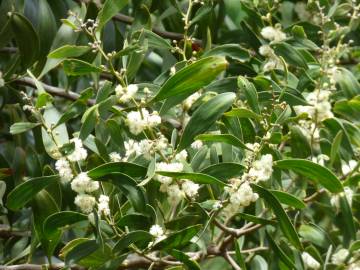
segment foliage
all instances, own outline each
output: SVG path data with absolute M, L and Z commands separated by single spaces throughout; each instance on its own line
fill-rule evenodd
M 265 1 L 205 0 L 162 1 L 140 0 L 77 0 L 1 0 L 0 7 L 0 202 L 1 219 L 0 263 L 20 269 L 38 269 L 47 264 L 56 269 L 210 269 L 360 269 L 358 196 L 360 173 L 359 153 L 360 149 L 360 49 L 360 3 L 354 0 Z

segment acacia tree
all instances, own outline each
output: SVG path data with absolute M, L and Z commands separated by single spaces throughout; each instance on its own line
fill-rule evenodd
M 1 212 L 0 269 L 211 269 L 360 269 L 358 222 L 359 217 L 357 193 L 360 176 L 359 150 L 360 144 L 359 23 L 360 5 L 356 0 L 288 1 L 185 0 L 181 1 L 121 0 L 91 1 L 1 0 L 0 5 L 0 137 L 0 199 Z

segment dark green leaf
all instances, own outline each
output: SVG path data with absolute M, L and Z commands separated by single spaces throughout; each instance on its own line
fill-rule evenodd
M 71 265 L 76 263 L 82 259 L 95 252 L 99 247 L 95 240 L 89 240 L 79 244 L 74 247 L 66 254 L 65 259 L 65 264 L 67 265 Z
M 32 25 L 23 15 L 16 12 L 11 14 L 11 24 L 14 35 L 20 52 L 21 58 L 21 63 L 24 69 L 31 66 L 35 62 L 38 55 L 39 49 L 39 38 Z
M 106 0 L 106 1 L 103 6 L 98 15 L 97 19 L 99 22 L 98 29 L 101 30 L 109 20 L 110 20 L 123 8 L 127 5 L 128 1 L 126 0 Z
M 235 217 L 239 217 L 247 221 L 252 222 L 256 224 L 269 225 L 275 225 L 277 222 L 273 220 L 270 220 L 262 218 L 252 215 L 244 213 L 239 213 L 235 215 L 237 216 Z
M 76 212 L 70 211 L 62 211 L 64 212 L 59 212 L 52 215 L 47 218 L 44 223 L 44 233 L 49 237 L 52 235 L 56 234 L 59 230 L 61 228 L 65 226 L 71 225 L 77 222 L 88 220 L 88 219 L 87 215 Z
M 260 112 L 258 101 L 258 96 L 257 91 L 253 83 L 249 82 L 245 77 L 239 76 L 237 82 L 239 89 L 244 93 L 247 102 L 253 111 L 257 114 L 261 113 Z
M 169 253 L 176 259 L 184 264 L 188 270 L 200 270 L 200 266 L 199 265 L 196 261 L 191 259 L 188 255 L 178 250 L 174 249 Z
M 114 162 L 112 163 L 107 163 L 99 166 L 89 171 L 88 172 L 88 176 L 94 179 L 97 179 L 112 173 L 122 173 L 128 175 L 132 177 L 145 177 L 147 170 L 147 168 L 133 163 L 123 162 Z
M 230 108 L 236 97 L 234 93 L 224 93 L 216 96 L 200 106 L 194 113 L 190 119 L 184 130 L 183 134 L 180 140 L 177 151 L 179 151 L 187 147 L 194 141 L 194 137 L 200 134 L 205 131 L 214 124 L 217 119 L 220 118 L 223 113 Z
M 98 106 L 93 106 L 85 112 L 81 120 L 82 124 L 80 131 L 79 137 L 81 140 L 85 140 L 95 127 L 97 121 L 98 111 Z
M 297 233 L 295 229 L 288 216 L 275 196 L 269 191 L 260 186 L 253 184 L 251 185 L 255 192 L 259 194 L 259 196 L 265 200 L 268 204 L 275 214 L 278 220 L 278 222 L 283 233 L 287 238 L 291 244 L 293 244 L 296 248 L 301 250 L 303 249 Z
M 306 158 L 307 157 L 311 155 L 311 148 L 307 138 L 306 137 L 303 133 L 303 132 L 299 127 L 295 126 L 291 126 L 290 129 L 291 149 L 292 157 Z
M 33 178 L 15 187 L 15 189 L 10 192 L 7 199 L 7 207 L 10 209 L 15 211 L 21 208 L 34 197 L 37 193 L 51 184 L 59 180 L 59 175 L 53 175 L 51 176 L 45 176 L 41 177 Z
M 282 262 L 283 262 L 291 269 L 296 269 L 294 262 L 288 257 L 285 253 L 276 243 L 267 231 L 266 234 L 266 235 L 269 242 L 275 254 L 277 254 Z
M 280 43 L 277 43 L 273 45 L 276 54 L 283 57 L 287 63 L 296 66 L 306 69 L 308 68 L 306 61 L 302 55 L 292 46 L 284 42 Z
M 202 226 L 203 225 L 195 225 L 193 226 L 192 226 L 174 233 L 167 236 L 165 239 L 158 242 L 153 246 L 153 249 L 158 250 L 170 250 L 176 248 L 180 248 L 188 244 L 191 239 L 198 233 Z
M 244 168 L 241 164 L 235 163 L 218 163 L 220 164 L 215 164 L 205 168 L 200 172 L 212 176 L 223 181 L 225 181 L 233 177 L 235 177 L 241 175 L 244 169 Z
M 278 199 L 280 203 L 288 205 L 296 208 L 301 209 L 306 207 L 306 204 L 302 201 L 293 195 L 282 191 L 274 190 L 270 190 L 271 193 Z
M 138 231 L 133 231 L 126 234 L 116 243 L 113 249 L 113 252 L 116 253 L 120 253 L 127 248 L 132 244 L 134 244 L 138 242 L 150 242 L 153 238 L 153 237 L 149 232 L 140 230 Z
M 324 167 L 308 160 L 300 159 L 287 159 L 285 160 L 280 160 L 275 162 L 275 167 L 281 169 L 292 170 L 297 173 L 313 180 L 314 181 L 319 183 L 325 188 L 333 193 L 343 192 L 343 186 L 339 180 L 331 171 Z

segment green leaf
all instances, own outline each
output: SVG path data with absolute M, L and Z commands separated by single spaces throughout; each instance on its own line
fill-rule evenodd
M 194 141 L 194 137 L 206 131 L 214 124 L 216 120 L 222 116 L 222 114 L 230 108 L 236 97 L 235 93 L 224 93 L 216 96 L 211 99 L 203 104 L 194 112 L 185 128 L 177 149 L 179 151 L 187 147 Z
M 237 239 L 234 239 L 235 251 L 236 260 L 239 265 L 240 266 L 242 270 L 247 270 L 247 269 L 244 258 L 243 257 L 241 253 L 240 245 L 239 244 Z
M 190 257 L 186 254 L 185 253 L 175 249 L 173 249 L 170 253 L 173 257 L 184 264 L 188 270 L 200 270 L 200 266 L 199 265 L 196 261 L 191 259 L 191 257 Z
M 125 215 L 118 220 L 116 221 L 116 225 L 120 227 L 128 227 L 132 229 L 136 229 L 147 230 L 151 226 L 149 217 L 143 214 L 136 213 L 133 213 Z
M 69 140 L 68 133 L 65 124 L 61 124 L 51 130 L 53 134 L 50 136 L 45 128 L 42 128 L 42 138 L 45 149 L 49 156 L 57 160 L 58 146 L 66 144 L 70 141 Z M 51 127 L 53 124 L 58 122 L 61 116 L 57 109 L 52 105 L 48 104 L 43 115 L 47 127 Z
M 340 219 L 344 229 L 342 230 L 344 237 L 343 236 L 344 245 L 348 247 L 350 240 L 356 240 L 356 236 L 357 230 L 355 226 L 354 220 L 354 216 L 351 210 L 351 207 L 344 193 L 343 192 L 340 196 L 340 210 L 341 210 L 340 214 L 341 218 Z
M 321 228 L 315 225 L 310 223 L 311 224 L 302 224 L 299 229 L 299 234 L 304 240 L 309 241 L 317 246 L 324 248 L 328 248 L 327 247 L 332 244 L 328 236 L 325 231 Z
M 81 213 L 70 211 L 62 211 L 64 212 L 59 212 L 52 215 L 48 217 L 45 221 L 43 226 L 44 228 L 44 232 L 46 236 L 50 237 L 60 231 L 59 230 L 59 229 L 65 226 L 71 225 L 77 222 L 88 220 L 88 219 L 87 215 Z
M 288 64 L 295 66 L 301 67 L 308 70 L 308 66 L 306 61 L 302 55 L 292 46 L 284 42 L 280 43 L 277 43 L 271 46 L 273 47 L 276 54 L 277 55 L 282 56 Z
M 89 240 L 80 243 L 74 247 L 66 254 L 65 259 L 65 264 L 67 265 L 71 265 L 77 263 L 77 262 L 98 250 L 99 246 L 96 241 L 97 240 Z
M 143 189 L 137 185 L 137 183 L 134 179 L 127 175 L 122 173 L 111 173 L 106 176 L 106 179 L 101 179 L 101 181 L 107 181 L 111 183 L 120 189 L 122 193 L 126 196 L 132 205 L 133 207 L 137 212 L 144 213 L 146 210 L 147 199 L 145 193 Z
M 178 172 L 158 171 L 156 171 L 156 173 L 161 175 L 175 178 L 180 179 L 185 179 L 190 180 L 196 183 L 203 184 L 216 184 L 222 186 L 226 184 L 212 176 L 201 173 L 196 173 Z
M 93 106 L 87 110 L 84 114 L 81 120 L 82 124 L 79 135 L 79 137 L 81 140 L 85 140 L 93 130 L 95 127 L 97 121 L 98 111 L 98 106 Z
M 288 205 L 296 208 L 301 209 L 306 207 L 306 205 L 304 202 L 293 195 L 282 191 L 274 190 L 270 190 L 271 193 L 278 199 L 280 203 Z
M 328 169 L 318 164 L 312 162 L 308 160 L 300 159 L 287 159 L 285 160 L 280 160 L 275 162 L 274 165 L 276 168 L 288 170 L 292 170 L 297 173 L 310 179 L 321 184 L 325 188 L 329 191 L 333 193 L 338 193 L 343 191 L 343 187 L 341 183 L 337 177 Z
M 40 123 L 24 122 L 20 122 L 13 124 L 10 128 L 10 133 L 13 134 L 13 135 L 22 133 L 32 129 L 33 128 L 40 125 Z
M 38 13 L 38 32 L 40 41 L 39 46 L 40 44 L 40 56 L 45 59 L 41 59 L 42 62 L 45 63 L 47 53 L 48 53 L 52 44 L 52 42 L 56 34 L 57 29 L 56 22 L 54 15 L 51 8 L 48 3 L 47 0 L 39 0 Z
M 76 20 L 73 15 L 69 15 L 68 19 L 63 20 L 62 19 L 63 23 L 58 30 L 54 39 L 52 43 L 51 50 L 54 50 L 62 46 L 71 44 L 75 44 L 80 32 L 74 31 L 73 24 Z M 62 62 L 63 59 L 48 58 L 46 63 L 39 77 L 42 77 Z M 86 13 L 86 7 L 84 3 L 81 6 L 75 5 L 71 11 L 79 18 L 84 20 Z
M 165 49 L 171 49 L 172 47 L 169 41 L 165 39 L 151 31 L 144 29 L 145 36 L 148 40 L 148 45 L 150 48 Z
M 73 119 L 83 114 L 87 108 L 86 104 L 82 101 L 81 100 L 77 100 L 71 104 L 60 118 L 56 124 L 55 127 L 67 122 L 68 120 Z
M 26 203 L 33 199 L 36 194 L 51 184 L 59 180 L 59 175 L 53 175 L 51 176 L 45 176 L 41 177 L 33 178 L 15 187 L 9 194 L 7 198 L 7 207 L 12 210 L 16 211 L 23 207 Z
M 124 48 L 116 53 L 114 57 L 113 55 L 113 59 L 116 59 L 123 56 L 128 55 L 129 55 L 136 52 L 137 51 L 141 51 L 144 49 L 137 44 L 133 45 L 130 45 Z
M 288 216 L 275 196 L 269 191 L 260 186 L 253 184 L 251 184 L 251 185 L 255 192 L 259 194 L 259 196 L 265 200 L 268 204 L 275 214 L 278 220 L 278 222 L 283 233 L 289 241 L 293 246 L 300 250 L 304 249 L 303 248 L 296 231 Z
M 213 176 L 214 177 L 223 181 L 227 180 L 234 177 L 239 176 L 241 175 L 245 167 L 241 165 L 242 164 L 227 162 L 223 162 L 225 163 L 222 163 L 211 165 L 203 169 L 201 172 L 202 173 Z
M 101 30 L 109 20 L 113 17 L 123 8 L 127 5 L 128 1 L 126 0 L 106 0 L 102 8 L 98 14 L 97 19 L 99 22 L 98 29 Z
M 203 225 L 195 225 L 186 228 L 177 232 L 175 232 L 169 235 L 164 239 L 156 243 L 155 244 L 152 248 L 152 249 L 159 250 L 170 250 L 175 248 L 179 248 L 183 247 L 188 244 L 191 239 L 199 232 L 202 226 Z
M 183 229 L 185 227 L 193 225 L 200 224 L 204 222 L 203 217 L 204 216 L 191 214 L 187 214 L 182 216 L 174 218 L 169 221 L 165 222 L 164 226 L 165 224 L 166 229 L 172 230 L 174 231 Z
M 360 249 L 360 240 L 356 240 L 358 241 L 354 241 L 350 246 L 349 251 L 352 252 L 356 251 Z
M 146 176 L 147 168 L 133 163 L 123 162 L 110 162 L 112 163 L 107 163 L 99 166 L 89 171 L 88 172 L 88 176 L 93 179 L 97 179 L 112 173 L 122 173 L 128 175 L 132 177 L 144 177 Z
M 35 62 L 38 55 L 39 49 L 39 38 L 32 25 L 22 14 L 15 12 L 11 13 L 11 25 L 15 38 L 17 45 L 19 49 L 21 58 L 21 63 L 24 70 L 29 67 Z
M 244 213 L 240 213 L 236 214 L 236 217 L 239 217 L 247 221 L 252 222 L 256 224 L 269 225 L 276 225 L 277 223 L 276 221 L 258 217 L 256 216 Z
M 306 137 L 303 133 L 303 132 L 299 127 L 295 126 L 290 126 L 290 131 L 291 147 L 291 151 L 292 157 L 306 158 L 307 157 L 311 155 L 311 148 L 307 138 Z
M 196 136 L 195 140 L 198 140 L 212 142 L 219 142 L 229 144 L 236 147 L 243 149 L 252 150 L 247 147 L 247 146 L 236 137 L 234 135 L 228 134 L 202 134 L 197 136 Z
M 237 80 L 237 83 L 240 90 L 241 91 L 243 92 L 246 98 L 246 100 L 252 110 L 257 114 L 261 113 L 260 112 L 258 101 L 258 96 L 257 91 L 253 83 L 249 82 L 245 77 L 241 76 L 239 76 Z
M 134 244 L 138 242 L 143 242 L 147 243 L 151 241 L 153 237 L 149 232 L 145 231 L 137 230 L 139 231 L 133 231 L 126 234 L 116 243 L 113 249 L 114 254 L 115 253 L 120 253 L 124 250 L 128 248 L 131 244 Z
M 84 54 L 90 50 L 90 47 L 86 46 L 85 46 L 65 45 L 63 46 L 58 48 L 50 52 L 48 56 L 50 58 L 55 58 L 60 59 L 67 58 L 78 57 Z
M 224 44 L 226 45 L 221 45 L 214 48 L 206 52 L 205 52 L 203 56 L 226 56 L 238 61 L 242 62 L 246 62 L 250 59 L 250 55 L 248 51 L 237 44 Z
M 333 141 L 331 146 L 330 157 L 330 164 L 332 165 L 335 161 L 337 156 L 338 156 L 340 149 L 342 139 L 343 135 L 343 131 L 341 129 L 336 135 Z
M 51 196 L 46 190 L 42 190 L 35 195 L 31 205 L 33 214 L 33 224 L 36 235 L 36 237 L 40 242 L 43 248 L 46 252 L 47 258 L 50 259 L 53 254 L 58 243 L 61 237 L 60 232 L 54 234 L 50 236 L 46 236 L 44 233 L 43 226 L 45 219 L 49 216 L 59 211 L 59 207 L 53 196 Z
M 260 120 L 262 119 L 262 116 L 258 114 L 257 114 L 250 110 L 245 108 L 235 108 L 230 111 L 225 113 L 225 114 L 223 115 L 232 117 L 247 118 L 251 118 L 259 121 Z
M 213 81 L 220 72 L 224 71 L 228 64 L 224 57 L 211 56 L 211 57 L 204 58 L 181 69 L 174 75 L 167 80 L 156 95 L 151 102 L 159 101 L 173 96 L 181 95 L 185 94 L 189 95 L 191 94 Z M 178 102 L 172 105 L 175 105 L 182 101 L 182 99 Z
M 266 235 L 269 242 L 275 254 L 277 254 L 282 262 L 283 262 L 291 269 L 296 269 L 294 262 L 288 257 L 285 253 L 276 243 L 267 231 L 266 230 Z
M 92 72 L 98 72 L 96 73 L 102 72 L 102 69 L 84 61 L 76 59 L 68 59 L 63 61 L 63 65 L 64 71 L 68 76 L 81 76 L 86 75 Z
M 344 92 L 347 98 L 351 98 L 355 96 L 360 94 L 360 84 L 356 78 L 353 74 L 353 73 L 346 69 L 342 67 L 339 67 L 335 73 L 335 79 L 336 81 Z

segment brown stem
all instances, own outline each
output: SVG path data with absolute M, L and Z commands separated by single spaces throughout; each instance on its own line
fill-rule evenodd
M 241 268 L 230 255 L 226 250 L 223 255 L 223 256 L 227 262 L 231 265 L 234 270 L 241 270 Z

